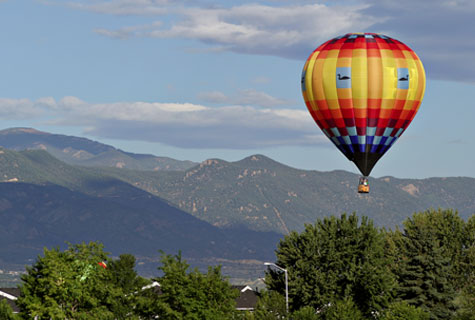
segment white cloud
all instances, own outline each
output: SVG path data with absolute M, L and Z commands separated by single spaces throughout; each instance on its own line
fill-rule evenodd
M 27 99 L 0 99 L 0 117 L 11 119 L 30 119 L 35 116 L 44 122 L 46 118 L 48 125 L 72 126 L 79 127 L 88 133 L 97 137 L 156 142 L 183 148 L 218 148 L 239 149 L 289 145 L 310 145 L 326 141 L 306 110 L 266 108 L 256 108 L 251 106 L 231 105 L 220 107 L 211 107 L 187 103 L 160 103 L 138 102 L 95 103 L 88 103 L 76 97 L 69 96 L 57 101 L 50 97 L 31 101 Z
M 0 117 L 4 120 L 9 120 L 30 119 L 34 118 L 43 114 L 44 111 L 36 106 L 39 104 L 44 104 L 44 100 L 40 100 L 36 103 L 28 99 L 16 99 L 0 98 Z
M 111 30 L 103 28 L 97 28 L 93 30 L 96 33 L 108 37 L 121 39 L 125 39 L 131 37 L 139 37 L 146 36 L 152 29 L 160 27 L 163 23 L 160 21 L 155 21 L 154 23 L 146 25 L 129 26 L 125 27 L 115 30 Z
M 327 6 L 319 4 L 312 5 L 277 7 L 258 5 L 246 5 L 223 9 L 207 9 L 197 8 L 187 9 L 182 12 L 184 18 L 168 29 L 160 28 L 150 32 L 151 37 L 177 37 L 196 40 L 235 52 L 257 54 L 265 54 L 288 57 L 300 56 L 302 48 L 306 48 L 306 54 L 314 47 L 328 38 L 347 31 L 364 29 L 379 20 L 370 17 L 364 18 L 360 13 L 366 6 L 356 6 L 344 8 Z
M 230 98 L 222 92 L 218 91 L 212 91 L 210 92 L 204 92 L 199 94 L 198 97 L 201 100 L 211 103 L 228 103 L 230 100 Z
M 242 53 L 262 54 L 296 58 L 301 58 L 303 52 L 307 55 L 316 46 L 330 37 L 345 33 L 349 30 L 362 30 L 383 19 L 370 16 L 363 16 L 362 11 L 368 6 L 364 5 L 355 5 L 343 7 L 318 4 L 283 6 L 274 6 L 254 4 L 246 4 L 227 8 L 172 7 L 169 11 L 174 17 L 170 27 L 166 27 L 159 25 L 149 25 L 149 30 L 135 30 L 127 26 L 115 30 L 105 29 L 96 30 L 99 34 L 115 37 L 123 38 L 131 36 L 145 36 L 157 38 L 181 38 L 201 41 L 219 49 Z
M 42 106 L 49 109 L 53 109 L 57 108 L 57 104 L 55 99 L 52 97 L 44 97 L 36 100 L 36 104 L 39 106 Z
M 227 148 L 232 149 L 264 147 L 282 145 L 314 144 L 321 141 L 309 139 L 309 135 L 318 131 L 307 112 L 299 110 L 288 110 L 258 109 L 248 106 L 229 106 L 214 108 L 190 104 L 168 104 L 136 102 L 132 103 L 94 104 L 76 110 L 65 118 L 68 122 L 89 127 L 89 134 L 107 138 L 139 140 L 153 142 L 158 142 L 182 148 Z
M 284 106 L 288 106 L 296 103 L 286 99 L 276 98 L 265 93 L 257 91 L 253 89 L 247 89 L 245 90 L 241 90 L 239 94 L 239 98 L 237 100 L 237 104 L 245 104 L 256 105 L 266 107 Z
M 65 4 L 70 7 L 75 9 L 84 10 L 100 13 L 115 15 L 160 15 L 168 13 L 167 7 L 171 1 L 167 0 L 123 0 L 101 1 L 94 1 L 90 0 L 88 1 L 69 1 Z
M 176 103 L 121 102 L 98 104 L 89 104 L 75 97 L 65 97 L 58 102 L 58 107 L 55 111 L 59 111 L 59 115 L 65 119 L 82 124 L 86 122 L 90 122 L 92 118 L 99 120 L 136 121 L 158 124 L 169 124 L 201 126 L 216 125 L 238 125 L 248 127 L 259 127 L 263 126 L 277 128 L 297 128 L 304 123 L 311 123 L 308 113 L 302 110 L 282 109 L 264 109 L 238 105 L 213 108 L 189 103 L 180 104 Z
M 228 96 L 223 93 L 218 91 L 206 92 L 200 94 L 198 98 L 206 102 L 215 103 L 221 103 L 243 105 L 252 105 L 266 107 L 288 106 L 294 104 L 294 102 L 286 99 L 277 98 L 270 95 L 266 93 L 258 91 L 254 89 L 246 89 L 244 90 L 240 90 L 237 94 L 232 96 Z
M 105 36 L 120 38 L 136 37 L 177 38 L 196 40 L 206 44 L 214 51 L 230 51 L 239 53 L 269 55 L 297 59 L 305 59 L 314 48 L 328 39 L 347 32 L 364 31 L 384 33 L 403 41 L 416 51 L 423 61 L 430 78 L 475 82 L 475 64 L 471 63 L 475 52 L 475 44 L 472 32 L 474 28 L 475 1 L 471 0 L 361 0 L 348 0 L 312 2 L 304 0 L 300 1 L 272 0 L 255 2 L 251 1 L 241 1 L 239 5 L 232 6 L 228 3 L 213 1 L 129 0 L 97 1 L 68 1 L 69 6 L 80 9 L 110 14 L 165 15 L 167 19 L 167 25 L 151 24 L 138 28 L 127 26 L 116 28 L 102 28 L 94 31 Z
M 158 123 L 184 123 L 194 121 L 196 112 L 208 110 L 208 107 L 186 103 L 185 104 L 165 103 L 127 102 L 123 102 L 100 104 L 89 104 L 75 97 L 65 97 L 59 101 L 58 105 L 63 113 L 63 115 L 68 122 L 72 121 L 81 124 L 85 121 L 89 122 L 91 118 L 106 120 L 131 121 L 138 121 Z M 210 118 L 208 119 L 201 119 L 205 123 L 215 120 Z

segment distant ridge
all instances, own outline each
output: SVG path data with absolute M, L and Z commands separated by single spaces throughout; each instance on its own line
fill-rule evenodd
M 153 171 L 135 170 L 113 167 L 86 167 L 66 163 L 51 155 L 52 148 L 27 148 L 21 152 L 0 147 L 0 258 L 0 262 L 25 259 L 40 252 L 43 246 L 63 245 L 63 241 L 100 240 L 115 254 L 127 252 L 141 255 L 141 261 L 156 261 L 158 249 L 177 252 L 180 248 L 185 256 L 207 265 L 219 261 L 236 264 L 233 272 L 246 270 L 250 263 L 256 272 L 262 272 L 262 259 L 272 259 L 279 238 L 293 230 L 301 231 L 307 223 L 314 223 L 316 219 L 351 211 L 369 217 L 379 226 L 394 227 L 415 212 L 439 207 L 456 209 L 464 220 L 475 213 L 475 179 L 464 177 L 418 179 L 400 179 L 392 177 L 370 178 L 371 194 L 363 195 L 356 193 L 358 175 L 340 170 L 328 172 L 301 170 L 287 166 L 257 153 L 234 163 L 213 158 L 181 171 Z M 25 128 L 17 128 L 10 131 L 0 131 L 0 140 L 6 137 L 36 137 L 36 141 L 48 142 L 52 135 Z M 108 151 L 98 153 L 97 157 L 107 156 L 109 152 L 122 154 L 120 150 L 97 143 L 97 148 L 112 148 Z M 70 147 L 76 138 L 58 135 L 55 139 L 65 139 Z M 96 143 L 87 139 L 77 138 L 83 144 Z M 92 154 L 91 149 L 84 147 L 80 152 Z
M 0 131 L 0 145 L 6 148 L 15 150 L 34 149 L 45 149 L 49 145 L 53 146 L 57 149 L 62 149 L 74 146 L 76 150 L 84 150 L 92 155 L 96 155 L 108 151 L 115 150 L 115 148 L 111 146 L 93 141 L 86 138 L 57 134 L 48 133 L 31 128 L 19 128 L 21 127 L 5 129 Z
M 340 170 L 328 172 L 301 170 L 287 166 L 260 154 L 252 155 L 236 162 L 230 162 L 219 159 L 209 159 L 181 171 L 160 170 L 156 171 L 124 170 L 115 166 L 96 168 L 69 166 L 51 157 L 44 151 L 24 151 L 15 155 L 4 148 L 5 157 L 16 157 L 17 165 L 10 165 L 2 169 L 3 181 L 12 181 L 55 184 L 90 194 L 91 190 L 87 182 L 94 177 L 122 181 L 156 196 L 199 219 L 221 228 L 241 228 L 285 234 L 293 230 L 303 230 L 305 223 L 314 223 L 316 219 L 331 215 L 339 215 L 344 212 L 352 212 L 370 217 L 378 226 L 395 227 L 415 212 L 439 207 L 456 209 L 464 219 L 475 213 L 475 179 L 466 177 L 415 179 L 400 179 L 392 177 L 370 178 L 371 192 L 365 196 L 356 192 L 358 175 Z M 116 148 L 110 152 L 120 152 Z M 26 129 L 14 129 L 21 132 Z M 75 137 L 68 137 L 69 142 Z
M 57 158 L 65 162 L 84 166 L 124 168 L 138 170 L 166 170 L 170 171 L 179 170 L 185 170 L 197 164 L 190 161 L 181 161 L 165 157 L 159 157 L 147 154 L 136 154 L 122 151 L 111 146 L 104 144 L 85 138 L 44 132 L 31 128 L 11 128 L 0 131 L 0 146 L 17 151 L 31 149 L 38 149 L 45 150 Z
M 258 231 L 273 231 L 285 234 L 292 230 L 302 230 L 305 223 L 314 223 L 316 219 L 331 215 L 339 215 L 344 212 L 368 216 L 379 226 L 394 227 L 415 212 L 439 207 L 457 209 L 462 217 L 467 218 L 475 213 L 475 179 L 466 177 L 415 179 L 400 179 L 392 177 L 370 178 L 371 192 L 366 195 L 357 194 L 358 175 L 340 170 L 325 172 L 302 170 L 287 166 L 262 155 L 257 154 L 235 162 L 228 162 L 217 159 L 206 160 L 199 165 L 182 172 L 170 173 L 158 172 L 145 175 L 137 172 L 128 172 L 126 176 L 117 170 L 108 170 L 110 174 L 165 199 L 199 218 L 221 227 L 243 226 Z
M 43 247 L 65 246 L 65 240 L 74 243 L 85 241 L 100 241 L 115 255 L 123 253 L 132 253 L 140 257 L 141 261 L 158 261 L 159 249 L 169 253 L 176 253 L 181 250 L 184 256 L 194 261 L 239 260 L 264 260 L 273 258 L 273 249 L 282 235 L 275 233 L 263 233 L 240 228 L 229 230 L 223 230 L 191 215 L 162 199 L 95 169 L 70 165 L 60 161 L 43 150 L 29 150 L 18 152 L 0 147 L 0 269 L 3 262 L 24 264 L 29 259 L 33 259 L 42 252 Z

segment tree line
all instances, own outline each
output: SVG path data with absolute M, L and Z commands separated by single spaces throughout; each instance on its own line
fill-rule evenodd
M 462 320 L 475 319 L 475 215 L 465 221 L 452 210 L 430 210 L 418 213 L 405 220 L 402 226 L 393 230 L 377 229 L 367 217 L 359 219 L 355 214 L 324 218 L 313 225 L 307 225 L 302 233 L 292 232 L 278 244 L 276 264 L 287 269 L 289 276 L 289 298 L 291 310 L 309 314 L 305 319 L 343 320 L 376 319 L 392 320 L 397 319 L 453 319 Z M 266 277 L 266 282 L 270 291 L 282 293 L 284 289 L 283 276 L 278 271 L 270 270 Z
M 278 269 L 269 268 L 265 278 L 267 290 L 262 292 L 255 310 L 250 312 L 235 311 L 235 300 L 239 294 L 222 274 L 220 266 L 209 267 L 204 273 L 190 266 L 178 252 L 175 256 L 161 252 L 160 276 L 155 279 L 144 279 L 135 272 L 135 257 L 125 253 L 117 259 L 111 259 L 100 243 L 71 244 L 63 252 L 59 248 L 45 249 L 32 266 L 27 267 L 20 286 L 21 295 L 16 302 L 21 311 L 14 315 L 3 299 L 0 303 L 0 319 L 191 319 L 261 319 L 344 320 L 375 319 L 388 320 L 409 319 L 420 320 L 445 319 L 464 320 L 475 319 L 475 216 L 465 221 L 452 210 L 430 210 L 415 214 L 394 230 L 375 227 L 372 221 L 365 217 L 359 218 L 354 214 L 323 218 L 305 226 L 304 232 L 292 232 L 281 240 L 277 247 L 275 264 L 288 271 L 289 313 L 286 307 L 284 274 Z M 159 281 L 160 287 L 149 286 L 153 280 Z

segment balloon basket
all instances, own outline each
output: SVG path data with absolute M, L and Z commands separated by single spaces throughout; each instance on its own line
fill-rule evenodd
M 368 178 L 363 176 L 359 180 L 358 189 L 358 193 L 369 193 L 370 188 L 369 187 Z

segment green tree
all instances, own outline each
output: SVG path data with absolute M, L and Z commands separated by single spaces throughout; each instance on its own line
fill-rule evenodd
M 13 312 L 12 309 L 5 299 L 1 299 L 0 302 L 0 320 L 14 320 L 18 319 Z
M 319 314 L 320 318 L 318 319 L 327 320 L 364 320 L 368 318 L 364 317 L 356 304 L 354 303 L 350 297 L 346 297 L 345 299 L 341 300 L 337 300 L 327 306 L 323 307 Z
M 221 269 L 219 266 L 215 267 L 208 267 L 208 271 L 204 274 L 195 269 L 190 270 L 190 266 L 182 257 L 180 252 L 178 255 L 170 255 L 162 253 L 160 271 L 164 274 L 159 279 L 161 294 L 151 298 L 150 302 L 143 312 L 143 315 L 148 318 L 152 318 L 156 316 L 166 319 L 181 319 L 185 320 L 192 319 L 207 319 L 211 320 L 216 319 L 232 319 L 235 315 L 235 300 L 239 294 L 221 274 Z
M 117 296 L 117 300 L 112 307 L 112 310 L 116 319 L 130 319 L 137 316 L 137 306 L 143 304 L 142 300 L 144 295 L 142 288 L 151 282 L 139 276 L 135 270 L 136 260 L 134 256 L 130 254 L 121 254 L 117 260 L 110 261 L 107 266 L 107 268 L 110 273 L 110 285 L 119 288 L 122 292 L 122 296 Z
M 414 306 L 420 307 L 430 313 L 431 319 L 448 319 L 454 316 L 455 310 L 454 299 L 467 279 L 467 275 L 470 265 L 467 261 L 467 239 L 465 222 L 453 210 L 442 210 L 438 209 L 417 213 L 405 221 L 403 231 L 396 230 L 392 236 L 397 248 L 397 253 L 394 257 L 394 269 L 399 285 L 397 292 L 399 298 Z
M 115 319 L 113 312 L 114 306 L 124 294 L 119 287 L 111 286 L 110 272 L 99 265 L 99 263 L 108 259 L 107 255 L 103 250 L 103 246 L 98 243 L 92 242 L 88 244 L 69 245 L 68 249 L 61 251 L 57 248 L 50 250 L 45 248 L 43 256 L 39 256 L 34 264 L 26 269 L 27 273 L 22 276 L 21 295 L 16 302 L 21 310 L 20 314 L 23 319 L 31 319 L 35 317 L 39 319 Z
M 320 318 L 313 307 L 307 306 L 306 306 L 294 312 L 293 313 L 291 318 L 294 320 L 319 320 Z
M 363 217 L 360 223 L 355 213 L 349 215 L 343 214 L 340 218 L 332 217 L 319 220 L 313 225 L 307 225 L 302 233 L 292 232 L 281 241 L 276 252 L 277 258 L 276 264 L 288 269 L 289 281 L 289 297 L 292 310 L 297 310 L 305 306 L 310 306 L 319 311 L 325 306 L 332 305 L 341 300 L 352 300 L 364 316 L 370 316 L 373 311 L 378 311 L 388 304 L 395 282 L 388 268 L 389 261 L 384 252 L 385 239 L 383 234 L 377 229 L 369 219 Z M 269 288 L 280 293 L 284 292 L 283 274 L 270 269 L 266 276 L 266 282 Z
M 384 311 L 381 320 L 429 320 L 430 314 L 420 308 L 410 305 L 405 302 L 394 302 Z
M 460 294 L 456 300 L 456 303 L 458 307 L 455 319 L 460 320 L 475 320 L 475 285 L 472 278 L 470 284 L 465 287 Z
M 465 248 L 463 258 L 464 268 L 462 268 L 465 279 L 465 283 L 456 299 L 456 304 L 458 308 L 456 318 L 458 320 L 475 320 L 475 214 L 467 221 L 464 236 L 465 234 Z
M 260 320 L 280 320 L 288 319 L 288 315 L 286 311 L 286 307 L 285 298 L 281 295 L 275 291 L 265 291 L 260 294 L 259 299 L 253 314 L 255 319 Z
M 113 260 L 108 263 L 107 268 L 111 273 L 111 281 L 117 286 L 121 287 L 126 294 L 136 292 L 140 288 L 146 285 L 150 282 L 139 276 L 135 270 L 136 260 L 134 256 L 130 254 L 121 254 L 117 260 Z

